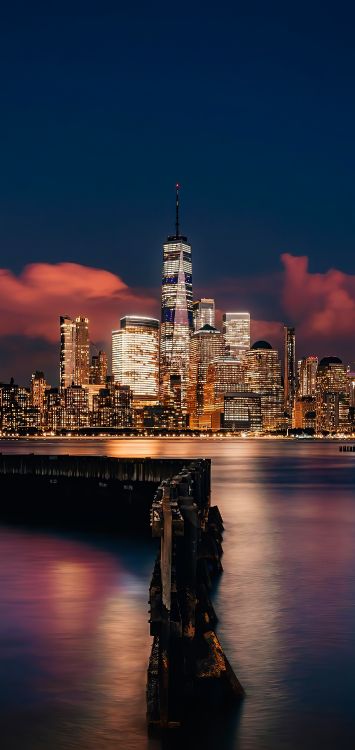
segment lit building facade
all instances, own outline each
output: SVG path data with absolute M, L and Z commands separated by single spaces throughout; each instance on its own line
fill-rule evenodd
M 246 389 L 245 378 L 245 364 L 234 357 L 229 357 L 223 356 L 211 362 L 208 366 L 206 376 L 206 382 L 204 388 L 204 414 L 210 416 L 211 424 L 212 429 L 219 429 L 221 425 L 221 416 L 223 416 L 224 406 L 224 396 L 228 393 L 238 391 L 242 391 Z
M 62 390 L 71 385 L 75 380 L 75 321 L 71 318 L 67 316 L 60 316 L 60 387 Z
M 349 414 L 350 406 L 350 399 L 348 369 L 338 357 L 325 357 L 319 362 L 316 379 L 316 403 L 317 421 L 316 419 L 317 432 L 343 432 L 350 430 L 350 418 Z
M 90 370 L 90 383 L 98 385 L 104 385 L 106 381 L 107 373 L 107 355 L 105 351 L 99 350 L 98 354 L 92 356 Z
M 93 427 L 120 429 L 126 429 L 132 427 L 133 422 L 132 417 L 132 392 L 129 386 L 115 384 L 113 380 L 108 377 L 105 388 L 101 388 L 97 394 L 93 396 L 93 409 L 91 415 L 91 423 Z
M 38 408 L 41 414 L 43 414 L 45 409 L 45 404 L 46 390 L 50 388 L 45 379 L 43 371 L 37 371 L 32 374 L 30 386 L 30 406 L 34 408 Z
M 186 237 L 180 234 L 179 221 L 179 190 L 177 185 L 176 196 L 176 229 L 175 234 L 168 237 L 163 249 L 162 294 L 161 303 L 160 354 L 160 400 L 165 405 L 173 404 L 174 395 L 172 391 L 172 377 L 180 379 L 181 410 L 186 411 L 187 390 L 189 371 L 189 349 L 190 337 L 193 331 L 192 263 L 191 256 L 191 248 Z
M 60 386 L 62 390 L 72 385 L 72 384 L 85 386 L 89 384 L 89 339 L 88 318 L 80 316 L 74 319 L 67 316 L 60 316 Z
M 315 397 L 316 391 L 316 379 L 318 364 L 318 357 L 313 355 L 303 358 L 300 363 L 299 371 L 298 394 L 299 397 L 309 397 L 307 396 Z
M 224 396 L 224 408 L 223 425 L 225 429 L 236 431 L 249 432 L 260 432 L 262 428 L 261 399 L 260 395 L 252 392 L 244 391 L 240 391 L 233 393 L 229 393 Z
M 295 328 L 286 326 L 284 326 L 284 405 L 285 411 L 291 418 L 296 391 L 296 349 Z
M 202 422 L 201 417 L 204 411 L 204 389 L 206 382 L 207 369 L 210 363 L 217 358 L 223 356 L 224 352 L 224 343 L 223 334 L 212 326 L 206 324 L 203 328 L 195 332 L 192 336 L 190 342 L 190 358 L 189 375 L 188 398 L 188 412 L 190 416 L 190 427 L 198 427 Z
M 74 430 L 83 427 L 87 427 L 89 424 L 89 406 L 88 393 L 87 389 L 80 385 L 72 385 L 64 390 L 64 425 L 67 430 Z
M 225 343 L 225 351 L 227 355 L 235 357 L 242 358 L 246 352 L 250 349 L 250 313 L 246 312 L 227 312 L 223 314 L 223 332 Z
M 246 372 L 246 381 L 249 391 L 259 394 L 261 397 L 261 407 L 263 430 L 268 431 L 278 430 L 283 420 L 284 402 L 281 374 L 281 365 L 278 352 L 267 342 L 261 340 L 254 343 L 250 350 L 245 354 Z
M 202 299 L 193 303 L 193 326 L 195 332 L 202 328 L 207 324 L 215 328 L 215 300 L 208 298 L 200 298 Z
M 307 395 L 295 399 L 293 410 L 292 427 L 296 429 L 311 429 L 315 431 L 316 427 L 316 400 L 315 396 Z
M 120 322 L 120 329 L 112 331 L 112 372 L 115 382 L 121 385 L 129 386 L 132 392 L 134 406 L 144 405 L 148 403 L 157 405 L 159 397 L 159 321 L 152 318 L 137 316 L 124 316 Z

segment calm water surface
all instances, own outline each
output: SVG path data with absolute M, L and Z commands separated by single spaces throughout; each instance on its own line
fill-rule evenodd
M 200 730 L 199 741 L 184 738 L 183 746 L 238 750 L 355 749 L 355 454 L 340 454 L 336 442 L 257 441 L 176 439 L 82 440 L 60 440 L 1 442 L 0 451 L 16 452 L 102 454 L 116 456 L 210 456 L 213 460 L 213 501 L 219 505 L 225 521 L 224 572 L 214 597 L 219 618 L 218 632 L 230 660 L 248 695 L 237 717 Z M 145 735 L 145 677 L 150 641 L 147 618 L 148 588 L 155 548 L 151 543 L 27 531 L 0 527 L 0 747 L 4 750 L 150 750 L 159 746 Z

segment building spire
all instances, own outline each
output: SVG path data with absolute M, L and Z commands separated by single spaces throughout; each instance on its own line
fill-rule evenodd
M 176 185 L 176 224 L 175 222 L 176 230 L 176 235 L 177 239 L 180 235 L 179 230 L 179 190 L 181 186 L 177 182 Z

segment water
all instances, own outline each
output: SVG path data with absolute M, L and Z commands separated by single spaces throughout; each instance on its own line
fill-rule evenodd
M 215 722 L 197 739 L 185 738 L 183 745 L 224 750 L 334 750 L 354 750 L 355 736 L 355 454 L 339 454 L 337 442 L 182 439 L 70 440 L 1 442 L 2 452 L 90 453 L 120 456 L 210 456 L 213 460 L 213 499 L 220 507 L 226 526 L 223 563 L 225 571 L 215 593 L 215 607 L 220 618 L 218 634 L 247 694 L 239 714 L 221 723 Z M 157 742 L 147 739 L 145 725 L 145 675 L 150 643 L 147 619 L 147 593 L 155 550 L 149 541 L 118 540 L 0 528 L 0 733 L 2 750 L 129 750 L 157 748 Z

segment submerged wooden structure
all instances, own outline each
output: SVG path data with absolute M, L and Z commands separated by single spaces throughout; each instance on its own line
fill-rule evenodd
M 218 508 L 210 506 L 210 460 L 203 459 L 193 462 L 173 477 L 161 482 L 152 505 L 151 514 L 152 536 L 160 538 L 160 549 L 156 560 L 150 587 L 150 630 L 153 640 L 148 669 L 147 690 L 147 718 L 149 727 L 163 729 L 181 726 L 197 709 L 206 707 L 221 708 L 243 697 L 244 692 L 226 657 L 216 634 L 217 619 L 209 594 L 213 579 L 223 571 L 221 562 L 223 523 Z

